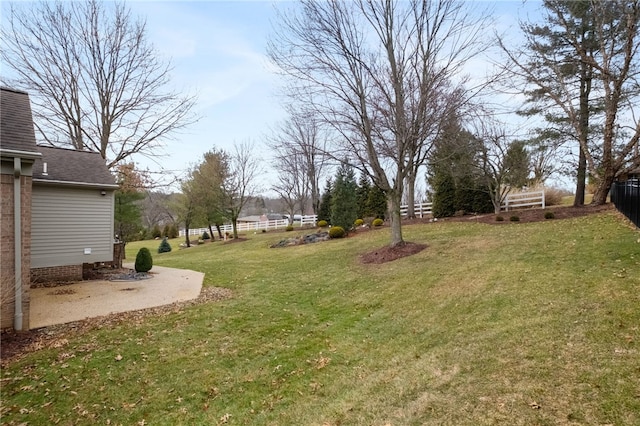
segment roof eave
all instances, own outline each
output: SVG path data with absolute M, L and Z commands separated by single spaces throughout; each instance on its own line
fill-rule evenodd
M 35 184 L 39 184 L 61 186 L 69 186 L 86 188 L 103 189 L 110 189 L 117 190 L 120 186 L 116 184 L 103 184 L 99 183 L 79 182 L 66 181 L 37 178 L 34 177 L 32 181 Z

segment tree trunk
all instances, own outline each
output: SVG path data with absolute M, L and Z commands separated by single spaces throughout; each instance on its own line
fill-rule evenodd
M 402 237 L 401 218 L 400 212 L 401 200 L 401 193 L 393 193 L 388 195 L 388 201 L 387 199 L 389 213 L 391 229 L 391 239 L 390 246 L 395 247 L 404 245 L 404 241 Z
M 606 203 L 611 187 L 615 179 L 614 173 L 607 172 L 601 179 L 597 188 L 594 194 L 591 204 L 594 205 L 602 205 Z
M 591 84 L 592 78 L 590 66 L 582 62 L 581 67 L 580 110 L 579 124 L 580 126 L 579 139 L 579 159 L 577 171 L 576 193 L 573 205 L 577 207 L 584 205 L 584 196 L 586 185 L 586 170 L 587 166 L 586 153 L 588 139 L 589 125 L 589 97 L 591 89 Z
M 414 204 L 415 206 L 415 174 L 411 173 L 407 175 L 405 180 L 407 185 L 406 193 L 407 207 L 407 218 L 412 219 L 416 218 L 415 209 Z
M 191 247 L 189 236 L 189 223 L 187 222 L 185 222 L 185 242 L 187 247 Z
M 208 224 L 210 239 L 211 237 L 211 241 L 214 241 L 214 236 L 212 226 L 210 223 Z
M 221 240 L 223 239 L 223 235 L 221 231 L 220 224 L 216 223 L 216 226 L 215 224 L 219 237 L 220 241 Z
M 583 150 L 580 146 L 579 162 L 578 163 L 577 172 L 576 191 L 573 206 L 578 207 L 583 206 L 585 201 L 586 179 L 586 156 Z
M 233 218 L 232 221 L 233 235 L 234 239 L 238 239 L 237 222 L 237 218 Z

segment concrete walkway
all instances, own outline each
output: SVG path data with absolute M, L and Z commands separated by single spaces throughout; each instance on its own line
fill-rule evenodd
M 30 289 L 30 328 L 34 329 L 51 325 L 60 324 L 116 313 L 143 309 L 165 305 L 176 302 L 192 300 L 199 296 L 205 273 L 157 266 L 153 266 L 151 273 L 153 277 L 145 280 L 117 282 L 113 281 L 85 281 L 74 284 L 55 287 L 34 288 Z M 133 264 L 124 266 L 132 268 Z

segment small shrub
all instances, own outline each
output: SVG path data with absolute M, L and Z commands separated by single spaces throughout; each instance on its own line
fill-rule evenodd
M 137 252 L 135 263 L 135 268 L 136 272 L 148 272 L 152 267 L 153 263 L 151 254 L 148 248 L 144 247 Z
M 384 221 L 382 219 L 378 218 L 377 218 L 373 220 L 372 225 L 372 226 L 377 227 L 379 227 L 383 225 Z
M 292 231 L 293 231 L 294 228 L 293 225 L 288 225 L 285 229 L 287 232 Z
M 330 228 L 329 233 L 329 237 L 332 238 L 342 238 L 346 236 L 346 232 L 345 232 L 344 228 L 343 228 L 339 226 L 334 226 Z
M 173 250 L 172 249 L 168 241 L 168 238 L 164 237 L 158 249 L 158 253 L 163 253 L 170 252 Z
M 545 212 L 544 217 L 546 219 L 554 219 L 555 217 L 555 216 L 554 212 L 550 211 L 546 211 L 548 212 Z
M 167 224 L 166 224 L 163 229 L 162 233 L 163 234 L 159 236 L 161 237 L 171 237 L 171 225 Z
M 504 217 L 500 215 L 497 215 L 495 219 L 496 221 L 500 222 L 504 221 Z
M 356 219 L 354 223 L 355 226 L 358 227 L 363 225 L 364 223 L 363 219 Z
M 512 222 L 518 222 L 520 220 L 519 216 L 515 215 L 511 216 L 509 220 Z
M 323 227 L 327 227 L 328 226 L 328 222 L 325 220 L 321 220 L 317 222 L 317 226 L 323 228 Z
M 201 238 L 203 240 L 210 240 L 211 238 L 207 231 L 204 231 Z
M 174 222 L 169 228 L 169 235 L 166 235 L 170 238 L 178 238 L 179 236 L 179 231 L 178 227 Z
M 267 232 L 266 229 L 261 229 L 263 230 L 260 232 L 265 233 Z

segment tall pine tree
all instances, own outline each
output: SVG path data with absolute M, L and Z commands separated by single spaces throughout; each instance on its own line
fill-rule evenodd
M 347 233 L 353 226 L 355 221 L 358 217 L 357 185 L 353 168 L 345 162 L 339 167 L 336 177 L 332 194 L 331 215 L 331 226 L 341 226 Z

